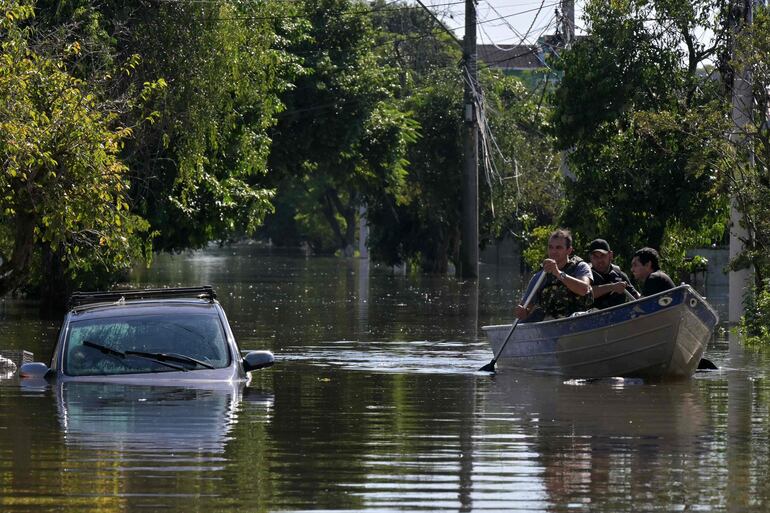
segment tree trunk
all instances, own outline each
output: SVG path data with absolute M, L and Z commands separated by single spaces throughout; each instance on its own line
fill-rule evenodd
M 431 274 L 446 274 L 448 270 L 448 266 L 450 242 L 448 237 L 443 228 L 439 237 L 435 239 L 431 245 L 422 249 L 422 254 L 420 266 L 422 271 Z
M 55 251 L 48 245 L 43 245 L 41 257 L 43 273 L 40 292 L 41 296 L 41 307 L 46 310 L 51 311 L 61 310 L 66 306 L 67 300 L 71 292 L 71 286 L 65 276 L 65 267 L 61 258 L 62 253 L 60 248 Z
M 347 209 L 343 214 L 346 222 L 346 227 L 344 236 L 345 238 L 345 245 L 343 249 L 343 253 L 345 257 L 353 257 L 355 250 L 356 218 L 356 213 L 353 207 Z
M 14 247 L 10 259 L 0 266 L 0 295 L 16 291 L 26 280 L 30 273 L 30 269 L 35 248 L 34 239 L 35 218 L 30 212 L 18 212 L 15 219 Z
M 344 247 L 344 238 L 339 222 L 336 217 L 335 212 L 335 206 L 332 197 L 336 195 L 336 192 L 329 188 L 322 197 L 322 211 L 334 234 L 338 244 L 340 247 Z
M 324 195 L 322 209 L 325 217 L 329 223 L 337 239 L 338 245 L 344 256 L 349 257 L 353 256 L 356 230 L 356 211 L 354 205 L 355 201 L 351 200 L 350 205 L 344 205 L 339 196 L 336 190 L 329 188 Z M 344 232 L 336 216 L 337 212 L 341 215 L 345 221 Z

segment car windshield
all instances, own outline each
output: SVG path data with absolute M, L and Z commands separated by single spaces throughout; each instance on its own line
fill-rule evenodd
M 183 312 L 158 315 L 124 316 L 112 318 L 101 318 L 71 322 L 68 331 L 64 364 L 64 373 L 73 376 L 103 375 L 196 370 L 227 367 L 231 362 L 222 324 L 216 315 Z

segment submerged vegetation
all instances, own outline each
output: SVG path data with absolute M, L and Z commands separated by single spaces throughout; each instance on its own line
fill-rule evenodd
M 371 257 L 388 264 L 410 263 L 426 272 L 445 272 L 458 261 L 461 217 L 463 77 L 460 48 L 426 11 L 413 4 L 345 0 L 161 2 L 102 0 L 1 0 L 0 5 L 0 189 L 0 293 L 31 292 L 56 303 L 72 288 L 106 286 L 157 250 L 178 251 L 248 236 L 288 245 L 306 244 L 316 253 L 354 254 L 359 223 L 368 223 Z M 767 8 L 758 7 L 751 25 L 735 30 L 741 15 L 724 0 L 660 0 L 626 1 L 590 0 L 585 7 L 586 36 L 548 56 L 548 80 L 521 79 L 481 65 L 483 136 L 480 227 L 482 244 L 508 236 L 518 238 L 528 259 L 536 259 L 547 226 L 571 226 L 578 246 L 597 236 L 610 237 L 622 263 L 641 245 L 660 247 L 671 268 L 687 269 L 685 248 L 724 242 L 728 236 L 730 198 L 744 215 L 746 250 L 730 265 L 754 269 L 754 287 L 747 299 L 746 331 L 767 339 L 765 308 L 769 271 L 770 151 L 767 118 L 770 83 L 770 25 Z M 752 76 L 754 117 L 737 133 L 732 119 L 734 83 L 743 72 Z

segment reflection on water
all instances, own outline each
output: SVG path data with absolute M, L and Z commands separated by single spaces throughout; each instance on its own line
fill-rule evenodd
M 694 381 L 653 386 L 632 380 L 604 380 L 593 382 L 563 382 L 555 378 L 530 376 L 525 379 L 495 378 L 484 398 L 483 408 L 486 418 L 481 453 L 493 462 L 483 471 L 491 477 L 501 470 L 497 459 L 501 454 L 513 461 L 523 458 L 522 474 L 510 473 L 511 484 L 535 473 L 542 490 L 541 496 L 547 509 L 562 511 L 586 508 L 591 510 L 612 511 L 625 501 L 633 498 L 633 506 L 622 510 L 649 511 L 664 501 L 683 507 L 698 499 L 697 495 L 689 496 L 670 482 L 672 473 L 685 480 L 687 471 L 681 464 L 706 449 L 701 440 L 709 437 L 712 431 L 699 388 Z
M 0 475 L 11 476 L 3 482 L 0 504 L 2 511 L 123 511 L 139 507 L 152 509 L 182 498 L 221 497 L 217 484 L 230 459 L 227 453 L 238 418 L 248 418 L 251 433 L 258 435 L 270 421 L 274 396 L 236 384 L 213 384 L 209 386 L 161 387 L 98 383 L 78 383 L 68 382 L 41 388 L 34 388 L 6 382 L 0 389 L 0 462 Z M 254 436 L 252 444 L 260 441 L 259 436 Z
M 469 345 L 469 343 L 445 340 L 378 341 L 366 342 L 342 340 L 310 345 L 284 347 L 282 357 L 283 361 L 302 361 L 311 362 L 317 366 L 337 367 L 342 369 L 405 373 L 459 373 L 475 371 L 490 359 L 488 346 L 483 343 Z
M 230 432 L 237 419 L 236 413 L 241 399 L 242 385 L 228 383 L 183 388 L 142 386 L 99 383 L 69 383 L 55 384 L 54 389 L 58 412 L 66 444 L 93 450 L 116 451 L 118 457 L 136 453 L 178 457 L 182 454 L 193 453 L 215 454 L 223 452 Z
M 306 258 L 293 253 L 265 250 L 257 247 L 241 246 L 195 253 L 184 258 L 161 256 L 149 273 L 141 270 L 136 276 L 140 283 L 154 285 L 210 283 L 215 285 L 222 303 L 244 347 L 262 347 L 267 342 L 275 352 L 290 344 L 301 346 L 309 343 L 348 340 L 364 342 L 429 340 L 480 341 L 479 325 L 510 317 L 515 302 L 511 289 L 521 288 L 521 277 L 511 269 L 481 267 L 485 275 L 479 282 L 460 282 L 449 276 L 399 275 L 371 265 L 359 259 Z
M 504 370 L 493 376 L 475 372 L 492 357 L 477 328 L 509 317 L 520 280 L 511 270 L 483 267 L 479 283 L 461 283 L 449 277 L 399 276 L 355 260 L 312 259 L 245 246 L 159 259 L 154 269 L 137 275 L 138 284 L 212 284 L 216 287 L 243 348 L 273 349 L 278 360 L 273 368 L 255 373 L 249 386 L 195 389 L 73 383 L 39 388 L 21 387 L 15 378 L 0 380 L 0 510 L 4 513 L 51 511 L 235 511 L 521 511 L 576 512 L 701 511 L 768 511 L 770 491 L 766 484 L 770 447 L 769 354 L 745 349 L 736 341 L 719 336 L 706 353 L 722 369 L 684 382 L 650 384 L 634 380 L 571 381 Z M 30 341 L 47 353 L 56 328 L 22 305 L 8 303 L 0 311 L 0 347 L 27 347 Z

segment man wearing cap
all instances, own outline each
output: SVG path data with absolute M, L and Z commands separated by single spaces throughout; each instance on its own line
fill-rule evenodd
M 614 255 L 607 241 L 603 239 L 594 239 L 589 246 L 589 253 L 592 271 L 594 307 L 600 309 L 607 308 L 621 304 L 626 301 L 626 290 L 635 298 L 640 298 L 639 294 L 632 285 L 627 275 L 616 265 L 612 263 Z

